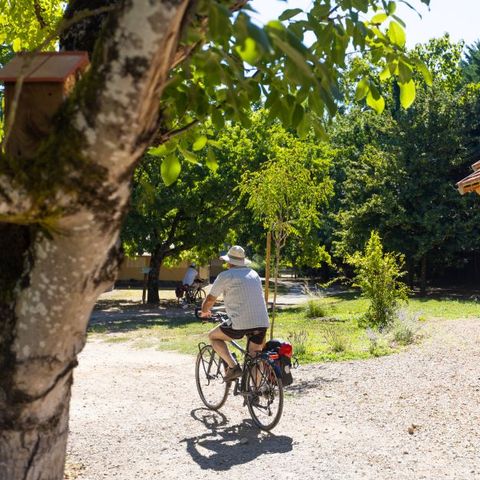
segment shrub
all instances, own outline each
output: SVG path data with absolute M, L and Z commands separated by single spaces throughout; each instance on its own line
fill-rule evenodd
M 325 341 L 333 352 L 338 353 L 344 352 L 348 350 L 349 345 L 349 341 L 348 337 L 344 334 L 334 325 L 326 325 L 323 332 Z
M 306 352 L 306 344 L 308 336 L 307 332 L 304 330 L 296 332 L 288 332 L 287 340 L 291 343 L 293 347 L 293 351 L 295 355 L 300 356 L 304 355 Z
M 382 330 L 393 322 L 400 301 L 406 301 L 408 290 L 405 284 L 399 280 L 403 274 L 402 269 L 404 261 L 402 255 L 393 253 L 384 253 L 380 237 L 377 232 L 373 231 L 366 245 L 364 253 L 358 252 L 347 258 L 347 262 L 355 267 L 355 286 L 360 287 L 363 296 L 367 298 L 370 302 L 365 318 L 368 325 Z
M 374 356 L 378 357 L 379 356 L 386 355 L 389 351 L 388 346 L 386 340 L 383 335 L 379 331 L 375 331 L 368 327 L 366 330 L 366 334 L 369 341 L 369 353 Z
M 421 326 L 420 322 L 420 318 L 418 314 L 411 314 L 404 309 L 398 311 L 398 313 L 390 328 L 390 334 L 394 343 L 401 345 L 408 345 L 414 343 L 418 337 Z
M 309 300 L 305 305 L 305 314 L 307 318 L 313 318 L 324 317 L 327 315 L 327 311 L 325 307 L 321 302 L 322 301 L 314 300 Z

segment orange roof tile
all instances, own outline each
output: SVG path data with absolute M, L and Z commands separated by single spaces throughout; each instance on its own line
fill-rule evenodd
M 462 195 L 469 192 L 475 191 L 480 188 L 480 161 L 473 165 L 479 164 L 473 173 L 469 175 L 461 180 L 456 184 L 459 191 Z

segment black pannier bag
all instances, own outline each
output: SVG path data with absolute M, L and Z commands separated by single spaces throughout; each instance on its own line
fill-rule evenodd
M 279 355 L 278 358 L 274 359 L 274 364 L 277 376 L 281 379 L 284 386 L 290 385 L 293 381 L 291 370 L 292 366 L 291 359 L 293 352 L 292 344 L 279 339 L 272 339 L 267 342 L 262 351 Z
M 183 285 L 179 285 L 175 288 L 175 292 L 177 299 L 179 299 L 183 298 L 185 290 Z

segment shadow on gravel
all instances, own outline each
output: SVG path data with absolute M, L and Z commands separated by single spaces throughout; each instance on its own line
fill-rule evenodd
M 322 388 L 324 384 L 326 384 L 338 381 L 338 378 L 328 378 L 317 376 L 310 380 L 296 381 L 291 385 L 285 388 L 285 392 L 287 396 L 291 394 L 295 395 L 299 395 L 304 394 L 311 390 L 317 390 Z
M 134 311 L 120 312 L 94 311 L 91 316 L 88 328 L 88 331 L 94 333 L 105 333 L 126 332 L 139 329 L 151 328 L 160 325 L 172 328 L 198 322 L 198 320 L 192 312 L 187 312 L 181 309 L 175 310 L 171 309 L 167 310 L 145 308 Z
M 293 450 L 293 441 L 291 437 L 269 433 L 261 432 L 254 426 L 252 421 L 246 420 L 239 425 L 227 426 L 227 418 L 221 413 L 201 408 L 191 411 L 192 417 L 203 423 L 209 431 L 201 435 L 181 440 L 181 442 L 185 442 L 187 451 L 195 462 L 204 470 L 225 471 L 236 465 L 249 463 L 264 454 L 283 453 Z

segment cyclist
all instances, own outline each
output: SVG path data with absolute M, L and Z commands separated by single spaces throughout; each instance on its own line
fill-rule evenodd
M 185 288 L 191 287 L 196 279 L 197 279 L 199 273 L 196 268 L 196 264 L 195 263 L 191 263 L 186 272 L 183 278 L 182 283 Z
M 233 357 L 228 349 L 226 342 L 241 338 L 246 335 L 250 335 L 249 352 L 252 356 L 261 351 L 269 324 L 269 320 L 266 306 L 263 295 L 261 280 L 258 274 L 248 266 L 251 262 L 245 256 L 245 250 L 240 246 L 236 245 L 231 247 L 226 255 L 219 257 L 228 263 L 228 270 L 220 273 L 213 284 L 209 293 L 203 303 L 200 316 L 207 317 L 211 315 L 210 310 L 219 296 L 223 294 L 224 304 L 229 320 L 211 330 L 209 334 L 209 339 L 213 348 L 226 363 L 228 367 L 224 380 L 228 382 L 242 375 L 242 370 Z

